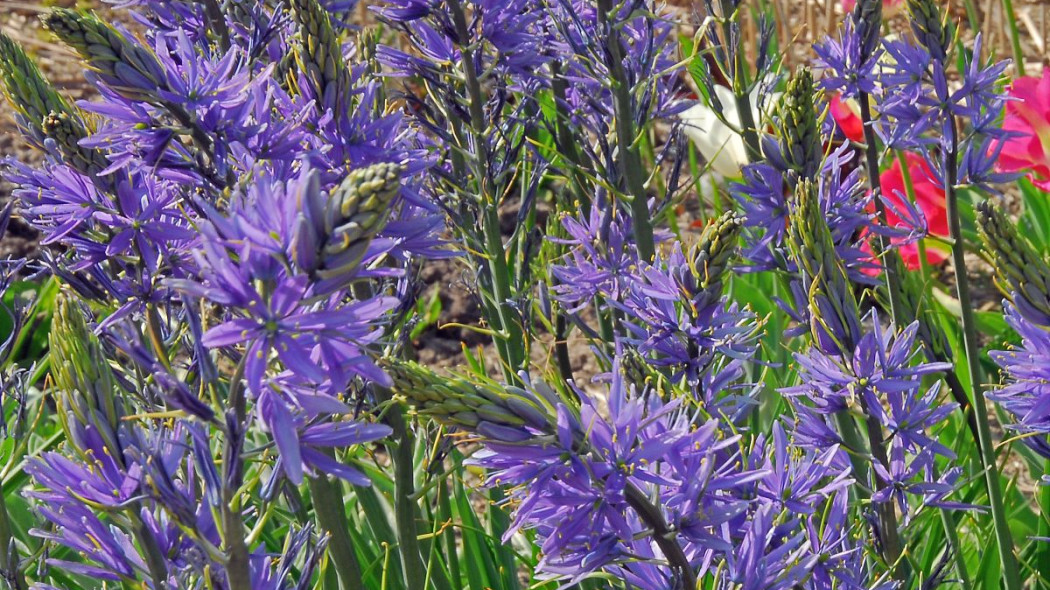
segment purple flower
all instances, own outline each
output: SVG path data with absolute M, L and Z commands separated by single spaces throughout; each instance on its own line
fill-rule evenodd
M 779 422 L 774 425 L 771 449 L 766 445 L 766 440 L 759 438 L 755 445 L 755 454 L 764 454 L 753 459 L 756 468 L 760 468 L 766 475 L 758 481 L 757 494 L 776 508 L 798 515 L 812 515 L 821 501 L 832 497 L 837 493 L 845 490 L 852 482 L 850 475 L 850 466 L 842 450 L 835 444 L 824 450 L 800 455 L 792 452 L 787 433 Z
M 749 262 L 748 270 L 758 271 L 777 269 L 795 272 L 794 264 L 788 259 L 786 242 L 788 220 L 790 213 L 788 198 L 790 184 L 786 181 L 787 169 L 776 153 L 777 149 L 772 142 L 766 142 L 771 160 L 745 166 L 743 170 L 744 181 L 731 185 L 731 192 L 745 212 L 745 227 L 752 228 L 744 255 Z M 862 243 L 856 239 L 859 234 L 877 229 L 868 210 L 871 197 L 865 193 L 861 180 L 861 170 L 851 166 L 855 153 L 846 143 L 827 155 L 819 175 L 818 194 L 838 255 L 845 263 L 851 279 L 863 283 L 872 283 L 872 278 L 865 272 L 872 269 L 870 255 L 862 249 Z
M 345 448 L 385 438 L 392 432 L 387 425 L 347 421 L 338 421 L 308 424 L 303 416 L 297 416 L 279 394 L 273 391 L 266 391 L 258 399 L 257 414 L 273 438 L 279 452 L 279 465 L 292 483 L 297 485 L 302 482 L 304 472 L 316 476 L 337 476 L 355 485 L 370 486 L 370 480 L 358 470 L 342 463 L 325 453 L 322 449 Z
M 205 254 L 201 259 L 203 282 L 172 281 L 171 285 L 190 295 L 203 298 L 242 313 L 205 332 L 203 343 L 210 348 L 245 344 L 245 375 L 252 391 L 260 393 L 271 362 L 271 354 L 275 353 L 285 368 L 292 370 L 316 383 L 326 383 L 335 391 L 341 390 L 350 374 L 383 380 L 381 371 L 366 357 L 362 349 L 382 334 L 373 324 L 398 302 L 392 298 L 380 298 L 341 306 L 335 298 L 313 303 L 308 276 L 287 276 L 281 271 L 271 278 L 274 285 L 264 293 L 256 287 L 255 278 L 247 269 L 234 263 L 227 250 L 211 241 L 204 246 Z
M 646 516 L 634 511 L 632 498 L 640 494 L 658 499 L 659 509 L 687 543 L 686 554 L 700 556 L 701 552 L 723 550 L 727 544 L 718 538 L 719 528 L 746 508 L 747 503 L 733 494 L 751 485 L 763 473 L 741 468 L 739 453 L 733 450 L 740 438 L 723 433 L 719 420 L 706 420 L 694 415 L 678 400 L 664 402 L 654 395 L 633 390 L 616 365 L 609 377 L 608 416 L 603 415 L 587 392 L 576 391 L 583 401 L 579 414 L 562 404 L 558 407 L 556 427 L 547 436 L 536 438 L 532 444 L 486 442 L 486 451 L 475 456 L 475 463 L 493 470 L 488 482 L 512 486 L 510 497 L 516 507 L 509 535 L 522 528 L 534 529 L 544 556 L 539 569 L 574 580 L 603 567 L 640 582 L 657 579 L 669 584 L 671 570 L 661 567 L 661 574 L 633 563 L 630 556 L 661 551 L 653 539 L 645 539 Z
M 878 78 L 874 72 L 882 53 L 879 49 L 866 56 L 862 56 L 861 38 L 854 23 L 854 18 L 851 14 L 844 23 L 839 40 L 828 38 L 813 47 L 818 57 L 817 65 L 825 69 L 823 77 L 819 83 L 822 89 L 841 93 L 843 99 L 855 97 L 861 93 L 872 95 L 878 93 Z
M 805 354 L 796 354 L 802 384 L 781 390 L 786 396 L 807 399 L 818 412 L 834 413 L 855 405 L 862 400 L 880 421 L 888 422 L 888 416 L 882 409 L 882 396 L 912 393 L 919 387 L 921 376 L 937 373 L 952 368 L 948 363 L 929 363 L 911 364 L 916 354 L 914 343 L 918 326 L 915 322 L 897 334 L 892 327 L 885 330 L 879 326 L 877 314 L 873 311 L 867 319 L 874 329 L 862 336 L 855 349 L 842 356 L 824 353 L 815 348 Z
M 1015 421 L 1009 428 L 1025 435 L 1021 440 L 1044 457 L 1050 458 L 1050 442 L 1047 437 L 1050 433 L 1050 331 L 1034 322 L 1027 320 L 1011 302 L 1005 305 L 1006 322 L 1021 336 L 1021 344 L 1016 350 L 991 352 L 991 356 L 1002 370 L 1006 380 L 1005 385 L 990 393 L 988 397 L 1002 406 Z M 1023 301 L 1023 297 L 1017 296 L 1014 300 Z
M 31 529 L 31 534 L 67 547 L 81 554 L 89 563 L 80 563 L 52 558 L 47 559 L 48 564 L 69 573 L 118 582 L 122 580 L 137 580 L 140 573 L 145 575 L 148 571 L 130 536 L 118 528 L 105 523 L 84 505 L 75 503 L 68 503 L 55 506 L 41 505 L 37 510 L 56 527 L 53 532 L 40 529 Z
M 558 241 L 571 247 L 563 264 L 552 266 L 551 273 L 560 282 L 553 287 L 557 297 L 574 311 L 581 309 L 599 295 L 614 300 L 620 300 L 626 287 L 626 281 L 638 264 L 637 254 L 628 236 L 631 221 L 614 206 L 600 206 L 595 204 L 585 216 L 582 212 L 579 217 L 565 216 L 562 220 L 562 225 L 569 237 Z

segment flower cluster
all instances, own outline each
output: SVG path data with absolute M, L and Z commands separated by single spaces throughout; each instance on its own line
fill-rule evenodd
M 785 430 L 777 425 L 771 438 L 760 437 L 747 449 L 721 419 L 708 417 L 686 399 L 662 400 L 655 391 L 640 391 L 616 362 L 604 379 L 608 411 L 600 409 L 597 396 L 575 388 L 581 405 L 568 404 L 546 384 L 525 379 L 525 389 L 490 384 L 481 387 L 462 378 L 450 381 L 411 363 L 390 368 L 396 387 L 419 411 L 480 436 L 486 447 L 472 462 L 490 470 L 489 485 L 511 487 L 508 504 L 514 507 L 514 521 L 504 540 L 523 528 L 534 531 L 544 556 L 538 566 L 545 574 L 575 580 L 602 569 L 639 588 L 655 589 L 695 584 L 697 577 L 711 576 L 717 584 L 758 584 L 785 587 L 803 583 L 819 588 L 865 583 L 866 576 L 846 512 L 845 491 L 851 482 L 848 465 L 839 449 L 798 453 L 791 451 Z
M 315 530 L 304 528 L 276 562 L 256 541 L 245 544 L 245 519 L 234 501 L 248 473 L 268 473 L 262 497 L 271 497 L 286 485 L 335 476 L 365 487 L 371 480 L 332 451 L 382 439 L 392 430 L 360 413 L 370 399 L 363 386 L 390 382 L 370 357 L 406 301 L 409 257 L 443 254 L 442 217 L 420 194 L 418 174 L 432 164 L 400 116 L 379 107 L 379 81 L 347 62 L 325 7 L 313 0 L 303 0 L 286 7 L 236 2 L 220 13 L 194 2 L 136 2 L 135 19 L 147 26 L 145 39 L 89 13 L 57 8 L 45 16 L 44 25 L 81 57 L 99 100 L 74 104 L 55 91 L 12 39 L 0 35 L 0 79 L 28 138 L 46 154 L 40 167 L 7 160 L 20 212 L 53 248 L 52 271 L 103 312 L 91 335 L 76 304 L 66 302 L 51 334 L 69 452 L 45 454 L 30 466 L 43 516 L 59 525 L 58 532 L 40 531 L 41 537 L 83 553 L 83 564 L 61 563 L 69 571 L 153 588 L 192 587 L 204 583 L 236 588 L 284 588 L 293 568 L 313 568 L 325 546 Z M 120 360 L 126 368 L 112 373 L 106 368 Z M 261 455 L 248 445 L 273 446 Z
M 1008 300 L 1004 305 L 1006 321 L 1021 338 L 1020 346 L 1016 350 L 992 352 L 992 356 L 1006 377 L 1006 385 L 988 396 L 1010 413 L 1017 422 L 1009 426 L 1025 436 L 1024 442 L 1044 456 L 1050 458 L 1050 416 L 1044 407 L 1048 395 L 1046 361 L 1050 354 L 1050 268 L 1029 242 L 1016 231 L 1004 215 L 988 203 L 984 203 L 978 210 L 979 227 L 987 250 L 994 260 L 1000 284 Z
M 812 64 L 783 77 L 775 10 L 734 0 L 703 3 L 693 38 L 681 37 L 674 10 L 650 0 L 387 0 L 372 6 L 345 0 L 118 0 L 116 20 L 67 7 L 48 10 L 42 23 L 84 66 L 89 99 L 74 102 L 52 85 L 16 41 L 0 32 L 0 85 L 36 162 L 3 160 L 14 201 L 0 212 L 0 235 L 15 215 L 40 234 L 40 262 L 0 261 L 0 434 L 5 435 L 5 496 L 0 503 L 0 578 L 15 590 L 104 587 L 229 590 L 555 588 L 887 590 L 916 587 L 1001 573 L 1004 588 L 1021 590 L 1021 571 L 1050 568 L 1050 549 L 1013 538 L 1050 539 L 1050 519 L 1028 526 L 1024 490 L 1002 489 L 1001 459 L 1024 444 L 1050 459 L 1050 264 L 1025 234 L 1050 237 L 1050 218 L 1037 196 L 1045 177 L 1046 125 L 1034 78 L 1001 87 L 1007 66 L 986 57 L 978 34 L 970 52 L 934 0 L 856 0 L 836 34 L 815 44 Z M 991 393 L 1017 436 L 996 445 L 983 395 L 982 346 L 1001 322 L 971 297 L 966 255 L 970 206 L 1006 299 L 1005 323 L 1021 337 L 1008 351 L 992 352 L 1004 382 Z M 1024 231 L 981 197 L 1026 171 Z M 884 18 L 905 4 L 910 34 L 884 38 Z M 956 300 L 938 286 L 950 251 Z M 452 334 L 457 369 L 433 360 Z M 445 280 L 464 286 L 465 299 L 449 300 Z M 983 547 L 993 530 L 997 554 Z

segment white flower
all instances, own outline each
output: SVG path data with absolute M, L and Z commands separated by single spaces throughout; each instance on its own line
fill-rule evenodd
M 740 170 L 748 161 L 745 145 L 741 136 L 722 121 L 709 106 L 698 103 L 681 113 L 680 117 L 684 124 L 684 132 L 694 143 L 701 154 L 708 162 L 712 170 L 725 177 L 736 177 L 740 175 Z M 722 106 L 725 119 L 737 129 L 742 128 L 733 93 L 730 89 L 720 85 L 715 85 L 714 89 Z M 760 90 L 766 86 L 759 83 L 750 95 L 751 110 L 757 122 L 763 120 L 759 110 Z M 771 105 L 776 103 L 779 93 L 775 93 L 765 103 L 766 110 Z

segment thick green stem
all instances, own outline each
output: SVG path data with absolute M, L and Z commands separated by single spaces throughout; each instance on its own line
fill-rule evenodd
M 14 590 L 25 590 L 27 586 L 18 561 L 17 552 L 14 548 L 12 533 L 6 498 L 2 498 L 0 502 L 0 566 L 3 570 L 3 577 L 8 580 Z
M 901 560 L 902 546 L 898 529 L 898 523 L 893 501 L 888 499 L 876 504 L 876 512 L 880 523 L 884 553 L 887 562 L 893 569 L 895 579 L 903 580 L 907 578 L 908 570 L 908 562 Z M 889 463 L 885 448 L 881 425 L 876 417 L 866 409 L 866 418 L 865 423 L 873 459 L 888 469 Z M 876 475 L 876 486 L 880 491 L 890 484 Z
M 969 399 L 961 382 L 953 367 L 944 374 L 945 381 L 954 400 L 965 417 L 973 442 L 978 445 L 979 435 L 979 429 Z M 918 332 L 923 341 L 926 356 L 930 362 L 952 362 L 946 353 L 937 349 L 929 336 L 934 327 L 930 326 Z M 917 199 L 909 168 L 903 152 L 898 151 L 896 156 L 902 172 L 902 177 L 908 199 L 911 203 L 916 204 Z M 932 278 L 924 244 L 925 240 L 921 238 L 918 243 L 918 251 L 923 281 L 924 292 L 927 285 L 931 283 Z M 927 323 L 927 319 L 920 316 L 919 309 L 913 309 L 914 317 L 923 323 Z
M 198 0 L 203 4 L 208 24 L 214 34 L 219 42 L 219 46 L 224 52 L 229 50 L 231 45 L 231 41 L 228 27 L 221 8 L 216 0 Z
M 999 473 L 996 467 L 994 445 L 989 424 L 988 411 L 983 391 L 976 327 L 964 256 L 964 237 L 962 233 L 957 192 L 955 188 L 957 181 L 957 133 L 954 120 L 950 124 L 949 150 L 946 156 L 946 204 L 950 235 L 954 242 L 952 249 L 952 260 L 957 293 L 961 310 L 965 352 L 972 391 L 972 405 L 978 425 L 979 443 L 1003 577 L 1003 587 L 1007 590 L 1020 590 L 1021 586 L 1019 578 L 1017 562 L 1013 552 L 1014 547 L 1000 488 Z
M 940 514 L 942 524 L 955 565 L 956 572 L 959 577 L 959 582 L 963 588 L 970 588 L 971 586 L 964 556 L 961 551 L 962 546 L 959 539 L 955 521 L 950 510 L 942 508 Z
M 870 491 L 868 487 L 871 483 L 870 469 L 866 457 L 866 447 L 855 421 L 847 411 L 840 411 L 834 415 L 839 434 L 846 449 L 850 460 L 855 481 L 861 485 L 852 487 L 856 498 L 862 501 L 870 498 Z
M 552 75 L 551 85 L 555 103 L 556 125 L 559 153 L 568 163 L 569 171 L 569 184 L 575 197 L 579 202 L 579 209 L 584 217 L 590 213 L 590 197 L 584 189 L 588 184 L 582 172 L 582 161 L 576 145 L 577 139 L 573 133 L 570 117 L 570 113 L 566 111 L 567 101 L 568 83 L 562 72 L 562 65 L 555 60 L 551 65 Z
M 320 528 L 330 535 L 330 540 L 327 546 L 327 550 L 338 574 L 341 590 L 363 589 L 362 569 L 354 551 L 349 532 L 349 526 L 346 516 L 345 507 L 340 481 L 321 476 L 316 478 L 308 478 L 308 483 L 315 513 Z
M 599 30 L 608 30 L 606 42 L 609 59 L 610 80 L 614 105 L 618 160 L 630 200 L 635 243 L 640 257 L 643 261 L 650 262 L 655 258 L 655 242 L 645 186 L 645 173 L 639 151 L 635 143 L 636 133 L 631 102 L 631 91 L 623 65 L 623 51 L 616 23 L 609 18 L 613 8 L 611 0 L 598 0 L 598 10 Z
M 127 513 L 133 524 L 133 533 L 145 555 L 145 561 L 155 588 L 161 589 L 165 588 L 168 577 L 166 560 L 153 534 L 139 516 L 141 508 L 141 502 L 134 502 Z
M 869 498 L 868 489 L 863 486 L 871 485 L 873 480 L 879 490 L 886 485 L 881 479 L 873 476 L 864 452 L 870 449 L 865 443 L 853 418 L 847 411 L 839 411 L 835 416 L 840 435 L 848 451 L 855 479 L 863 485 L 854 488 L 858 500 L 865 500 Z M 900 559 L 902 547 L 897 528 L 897 518 L 891 501 L 883 501 L 875 506 L 883 550 L 883 558 L 893 569 L 894 578 L 903 579 L 907 578 L 907 562 Z M 880 423 L 867 411 L 868 416 L 865 423 L 872 458 L 888 466 Z
M 489 318 L 490 322 L 498 325 L 499 338 L 504 339 L 504 375 L 509 383 L 518 383 L 517 371 L 524 369 L 527 360 L 525 340 L 521 325 L 513 319 L 516 312 L 512 309 L 510 275 L 506 257 L 506 251 L 502 240 L 498 208 L 499 200 L 492 187 L 488 186 L 490 165 L 483 107 L 484 97 L 474 64 L 474 53 L 471 45 L 460 45 L 463 56 L 461 61 L 468 95 L 468 107 L 471 119 L 471 131 L 474 137 L 478 168 L 475 172 L 480 190 L 480 202 L 482 209 L 481 222 L 496 314 L 495 318 Z M 459 0 L 448 0 L 458 37 L 465 43 L 470 37 L 465 13 Z
M 565 315 L 561 309 L 556 312 L 555 325 L 555 341 L 554 346 L 555 350 L 555 354 L 559 375 L 566 384 L 573 381 L 573 373 L 569 354 L 567 341 L 569 330 Z
M 886 207 L 882 200 L 882 194 L 878 151 L 872 124 L 869 95 L 861 93 L 859 97 L 864 136 L 866 144 L 865 154 L 866 158 L 866 165 L 874 199 L 878 220 L 881 225 L 886 226 L 887 220 Z M 897 275 L 897 266 L 890 264 L 884 264 L 884 273 L 886 277 L 891 316 L 895 324 L 900 328 L 901 308 L 900 296 L 901 290 L 900 279 Z M 887 245 L 883 236 L 878 235 L 875 241 L 875 255 L 881 257 L 887 250 Z
M 1016 70 L 1018 76 L 1025 76 L 1025 59 L 1020 40 L 1020 36 L 1012 0 L 1002 0 L 1004 10 L 1004 14 L 1010 33 L 1013 56 Z M 979 59 L 979 56 L 975 56 L 974 59 Z
M 415 500 L 414 477 L 413 436 L 398 405 L 390 408 L 385 415 L 385 421 L 391 427 L 396 446 L 391 453 L 395 471 L 395 496 L 394 501 L 395 521 L 398 537 L 398 548 L 402 564 L 406 587 L 410 589 L 426 589 L 425 569 L 419 547 L 417 523 L 420 519 L 418 506 Z M 383 403 L 391 398 L 389 392 L 384 391 L 379 394 Z

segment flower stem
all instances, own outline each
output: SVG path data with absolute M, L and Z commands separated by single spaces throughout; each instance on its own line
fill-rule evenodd
M 227 556 L 225 567 L 229 590 L 252 590 L 249 562 L 249 555 L 244 536 L 244 526 L 237 496 L 241 484 L 240 457 L 243 434 L 227 431 L 224 458 L 226 473 L 223 479 L 221 507 L 223 548 Z M 242 428 L 247 414 L 246 400 L 241 382 L 244 375 L 246 357 L 241 356 L 230 382 L 228 403 L 234 414 L 235 428 Z
M 361 567 L 357 559 L 349 534 L 349 525 L 347 521 L 340 481 L 321 476 L 316 478 L 307 478 L 314 509 L 319 526 L 332 537 L 326 547 L 336 568 L 341 590 L 355 590 L 364 588 Z
M 956 528 L 957 526 L 950 510 L 941 507 L 940 512 L 941 521 L 956 568 L 956 572 L 959 578 L 960 585 L 964 588 L 970 588 L 971 586 L 969 577 L 964 557 L 961 551 L 961 545 Z
M 3 578 L 9 582 L 14 590 L 25 590 L 27 586 L 21 570 L 16 549 L 13 541 L 11 527 L 6 498 L 2 498 L 0 502 L 0 566 L 3 570 Z
M 906 560 L 901 560 L 902 547 L 899 535 L 897 517 L 892 499 L 889 498 L 875 505 L 881 527 L 882 541 L 887 562 L 893 569 L 893 574 L 896 579 L 903 580 L 907 578 L 908 570 L 908 564 Z M 878 420 L 872 412 L 865 410 L 866 418 L 865 423 L 873 459 L 889 470 L 890 464 L 885 449 L 885 442 L 882 435 L 882 427 Z M 890 484 L 884 480 L 876 474 L 876 487 L 881 490 Z
M 466 84 L 471 125 L 471 131 L 474 136 L 478 167 L 475 172 L 479 183 L 482 210 L 481 221 L 496 316 L 489 321 L 498 325 L 502 346 L 504 375 L 509 383 L 518 383 L 517 371 L 523 369 L 527 360 L 525 352 L 525 338 L 521 325 L 512 319 L 515 313 L 511 306 L 510 272 L 507 264 L 505 247 L 502 240 L 498 207 L 498 198 L 488 185 L 490 181 L 489 168 L 490 167 L 483 107 L 484 97 L 475 67 L 474 52 L 470 45 L 465 44 L 460 46 L 463 57 L 461 61 Z M 452 13 L 457 35 L 464 44 L 470 37 L 465 13 L 459 0 L 449 0 L 448 4 Z
M 757 162 L 763 159 L 756 123 L 750 100 L 750 94 L 747 89 L 747 60 L 742 44 L 743 36 L 736 36 L 739 40 L 736 47 L 730 48 L 734 58 L 732 66 L 733 71 L 730 75 L 735 104 L 739 118 L 741 134 L 744 144 L 748 162 Z M 737 13 L 730 0 L 721 0 L 721 21 L 725 43 L 734 38 L 731 28 L 731 24 Z
M 1013 55 L 1016 71 L 1018 76 L 1025 76 L 1025 61 L 1023 51 L 1021 45 L 1019 31 L 1012 0 L 1002 0 L 1004 11 L 1004 15 L 1009 28 Z
M 863 124 L 863 132 L 866 145 L 865 152 L 867 169 L 879 223 L 885 227 L 887 223 L 886 207 L 881 198 L 882 194 L 878 151 L 871 116 L 870 96 L 865 93 L 860 93 L 859 98 L 860 107 Z M 891 316 L 896 326 L 901 327 L 900 319 L 901 305 L 900 297 L 901 288 L 896 266 L 891 264 L 883 264 L 889 298 Z M 884 236 L 876 236 L 874 248 L 876 257 L 880 257 L 888 251 Z
M 615 122 L 618 146 L 617 153 L 622 175 L 626 182 L 626 191 L 630 197 L 631 211 L 635 242 L 640 258 L 645 262 L 652 262 L 655 256 L 655 244 L 652 224 L 650 217 L 644 179 L 646 175 L 638 149 L 635 143 L 636 135 L 627 76 L 623 66 L 623 51 L 616 22 L 610 22 L 610 14 L 613 9 L 611 0 L 598 0 L 598 14 L 599 30 L 607 30 L 606 47 L 614 102 Z
M 957 132 L 954 118 L 949 126 L 949 150 L 946 156 L 946 204 L 950 235 L 955 242 L 952 248 L 952 258 L 957 294 L 961 309 L 964 346 L 972 392 L 972 405 L 978 425 L 979 443 L 994 526 L 1003 577 L 1003 587 L 1007 590 L 1021 590 L 1016 559 L 1013 552 L 1014 547 L 1003 503 L 988 416 L 988 411 L 982 388 L 982 380 L 974 314 L 971 300 L 964 256 L 964 238 L 962 234 L 957 192 L 955 188 L 957 180 Z
M 944 373 L 944 379 L 954 400 L 965 417 L 972 439 L 976 445 L 979 440 L 979 429 L 969 399 L 954 367 Z M 946 362 L 951 363 L 952 359 L 942 350 L 938 350 L 930 336 L 931 326 L 920 330 L 919 334 L 924 343 L 925 354 L 931 362 Z M 917 199 L 911 175 L 904 153 L 898 150 L 896 157 L 901 169 L 907 197 L 911 203 L 917 204 Z M 918 241 L 918 251 L 923 281 L 922 285 L 924 294 L 932 280 L 930 266 L 926 257 L 925 238 Z M 905 311 L 914 313 L 914 318 L 924 325 L 928 322 L 927 318 L 921 317 L 919 306 L 922 302 L 913 302 L 912 309 Z
M 415 501 L 413 444 L 414 438 L 406 423 L 400 404 L 390 408 L 385 414 L 385 421 L 391 427 L 396 446 L 391 452 L 395 473 L 394 507 L 399 551 L 407 589 L 426 589 L 425 570 L 418 542 L 417 520 L 420 520 L 418 506 Z M 391 393 L 383 388 L 375 387 L 381 404 L 391 400 Z
M 642 521 L 646 523 L 653 531 L 653 538 L 670 563 L 672 569 L 677 571 L 682 583 L 680 587 L 690 589 L 697 588 L 697 582 L 695 573 L 680 544 L 672 538 L 673 533 L 666 523 L 659 509 L 651 503 L 644 493 L 632 484 L 628 484 L 625 489 L 625 497 L 627 502 L 638 514 Z
M 1037 535 L 1044 538 L 1050 537 L 1050 485 L 1043 485 L 1039 487 L 1038 498 L 1039 496 L 1040 518 L 1039 525 L 1037 531 Z M 1036 565 L 1036 569 L 1041 572 L 1050 572 L 1050 543 L 1044 541 L 1037 543 L 1038 551 Z M 1044 474 L 1050 475 L 1050 458 L 1044 463 Z
M 134 502 L 130 514 L 134 529 L 134 533 L 145 554 L 147 567 L 157 589 L 163 589 L 168 578 L 166 561 L 155 537 L 152 532 L 141 519 L 136 511 L 141 507 L 140 502 Z
M 862 485 L 853 487 L 857 500 L 867 500 L 870 496 L 868 486 L 871 480 L 869 467 L 863 456 L 865 451 L 865 446 L 855 422 L 848 411 L 839 411 L 834 415 L 839 434 L 847 450 L 855 480 Z

